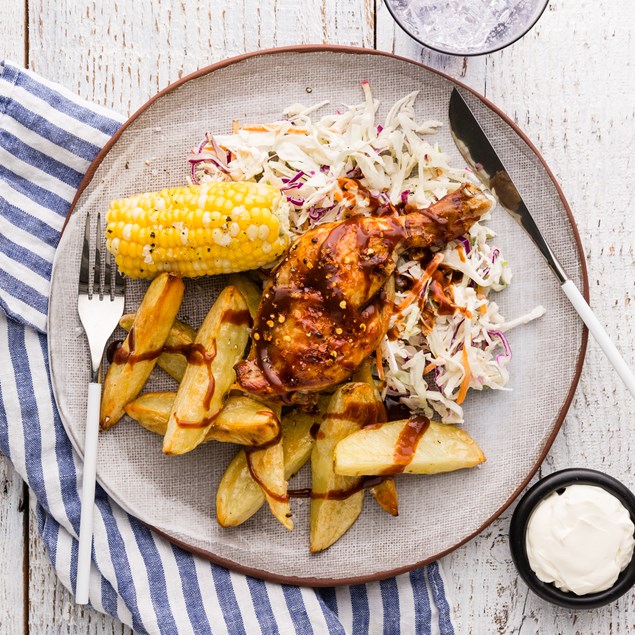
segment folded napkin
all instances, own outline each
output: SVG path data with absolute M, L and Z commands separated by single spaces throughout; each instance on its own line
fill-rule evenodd
M 64 89 L 6 61 L 0 67 L 0 308 L 0 448 L 37 497 L 38 524 L 54 567 L 63 585 L 73 592 L 76 575 L 82 463 L 68 439 L 55 406 L 48 371 L 46 324 L 51 267 L 63 223 L 79 182 L 95 155 L 122 123 L 123 117 L 83 100 Z M 266 582 L 234 573 L 172 545 L 122 510 L 97 487 L 89 602 L 95 609 L 118 618 L 139 633 L 248 633 L 430 633 L 453 634 L 451 613 L 438 563 L 390 579 L 370 584 L 316 590 Z

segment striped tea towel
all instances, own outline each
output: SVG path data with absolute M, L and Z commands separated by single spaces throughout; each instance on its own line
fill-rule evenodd
M 77 186 L 93 158 L 122 122 L 121 116 L 82 100 L 66 90 L 6 61 L 0 67 L 0 307 L 0 449 L 36 495 L 39 527 L 58 576 L 69 591 L 75 588 L 82 465 L 72 448 L 55 407 L 48 372 L 46 320 L 51 267 L 59 234 Z M 90 593 L 91 606 L 120 619 L 139 633 L 193 634 L 350 633 L 450 634 L 454 632 L 440 568 L 437 563 L 401 576 L 372 584 L 316 590 L 270 583 L 236 574 L 174 546 L 122 510 L 97 488 Z

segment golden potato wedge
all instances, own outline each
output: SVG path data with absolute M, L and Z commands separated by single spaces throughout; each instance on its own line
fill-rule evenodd
M 257 446 L 265 444 L 276 438 L 281 430 L 278 418 L 272 410 L 264 404 L 249 397 L 241 396 L 230 396 L 214 421 L 214 425 L 208 431 L 204 441 L 213 440 L 251 446 Z M 142 395 L 125 407 L 126 413 L 148 430 L 162 436 L 165 434 L 170 412 L 176 396 L 177 392 L 149 392 Z
M 343 535 L 353 524 L 361 512 L 365 493 L 361 488 L 362 479 L 357 477 L 341 476 L 333 471 L 333 453 L 336 446 L 340 441 L 363 426 L 375 410 L 375 396 L 373 390 L 368 384 L 356 382 L 343 385 L 332 396 L 314 445 L 311 456 L 312 484 L 310 515 L 310 552 L 319 552 L 329 547 Z
M 194 342 L 196 335 L 196 330 L 187 324 L 177 319 L 174 322 L 165 343 L 163 351 L 157 360 L 157 365 L 164 370 L 178 382 L 181 382 L 187 363 L 187 358 L 185 352 L 179 352 Z M 136 313 L 131 313 L 123 315 L 118 324 L 127 331 L 131 329 Z
M 248 468 L 246 452 L 242 449 L 232 461 L 225 472 L 219 484 L 216 495 L 216 515 L 218 523 L 224 527 L 238 526 L 255 514 L 265 502 L 265 497 L 261 488 L 254 480 Z M 284 460 L 284 478 L 288 480 L 301 469 L 310 457 L 315 440 L 310 430 L 322 421 L 322 412 L 308 414 L 295 409 L 282 417 L 282 441 Z
M 220 294 L 201 325 L 194 343 L 188 354 L 188 363 L 169 417 L 163 448 L 164 454 L 177 455 L 190 451 L 202 442 L 224 403 L 226 395 L 235 380 L 234 365 L 242 358 L 248 339 L 251 320 L 246 303 L 239 291 L 234 286 L 228 286 Z
M 388 479 L 369 489 L 377 503 L 388 513 L 393 516 L 398 516 L 398 495 L 396 485 L 394 479 Z M 384 422 L 386 419 L 386 411 L 372 374 L 370 360 L 367 359 L 362 366 L 353 377 L 353 381 L 358 381 L 366 383 L 372 387 L 375 396 L 377 411 L 377 422 Z
M 335 449 L 335 470 L 337 474 L 353 476 L 399 473 L 434 474 L 472 467 L 485 461 L 485 456 L 480 448 L 467 432 L 454 426 L 432 422 L 416 442 L 417 433 L 412 429 L 420 419 L 414 419 L 391 422 L 368 427 L 352 434 L 338 443 Z
M 288 483 L 284 473 L 284 455 L 281 435 L 275 442 L 271 442 L 263 447 L 245 450 L 248 468 L 253 478 L 261 488 L 271 511 L 276 519 L 288 529 L 293 529 L 293 522 L 287 490 Z M 276 406 L 277 412 L 281 413 L 281 406 Z
M 396 485 L 394 479 L 388 479 L 383 481 L 379 484 L 370 488 L 370 491 L 374 498 L 381 508 L 394 517 L 398 516 L 398 495 Z
M 171 329 L 182 300 L 184 285 L 180 277 L 173 274 L 165 273 L 160 275 L 151 282 L 137 311 L 135 319 L 127 337 L 115 354 L 104 381 L 100 417 L 100 427 L 106 429 L 117 423 L 124 413 L 124 407 L 139 394 L 156 363 Z
M 234 286 L 239 290 L 246 302 L 253 320 L 254 316 L 255 318 L 262 296 L 262 288 L 261 288 L 247 276 L 243 274 L 231 274 L 229 277 L 229 284 Z

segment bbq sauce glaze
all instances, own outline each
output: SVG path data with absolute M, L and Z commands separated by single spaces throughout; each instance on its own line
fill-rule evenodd
M 189 365 L 203 365 L 207 366 L 208 383 L 203 400 L 204 409 L 209 409 L 215 388 L 215 381 L 212 369 L 212 364 L 217 355 L 216 342 L 212 342 L 210 347 L 206 348 L 203 344 L 194 342 L 185 344 L 173 345 L 168 345 L 141 353 L 135 352 L 135 330 L 134 325 L 130 330 L 126 339 L 128 349 L 124 348 L 122 340 L 115 340 L 108 347 L 106 356 L 109 362 L 114 365 L 128 364 L 133 365 L 140 362 L 155 360 L 163 353 L 184 355 Z M 239 326 L 251 324 L 251 316 L 248 310 L 225 310 L 221 317 L 221 323 Z M 207 428 L 213 421 L 217 415 L 205 417 L 200 421 L 192 422 L 177 419 L 177 425 L 184 428 Z

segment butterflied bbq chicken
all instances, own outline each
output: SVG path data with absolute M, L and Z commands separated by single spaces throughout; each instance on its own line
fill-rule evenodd
M 265 398 L 270 398 L 297 391 L 318 391 L 340 383 L 352 375 L 376 348 L 386 332 L 393 307 L 394 285 L 391 278 L 399 253 L 411 248 L 439 248 L 461 235 L 492 206 L 489 199 L 474 186 L 467 184 L 425 209 L 413 211 L 405 215 L 388 215 L 376 217 L 356 216 L 346 220 L 325 224 L 307 232 L 296 241 L 273 271 L 265 288 L 252 333 L 253 343 L 249 357 L 236 366 L 238 384 L 249 393 Z

